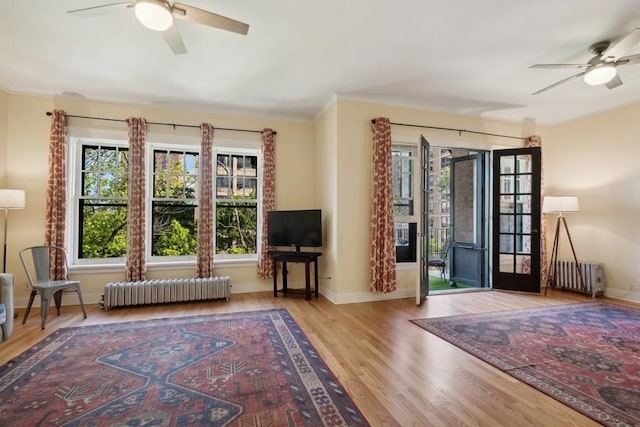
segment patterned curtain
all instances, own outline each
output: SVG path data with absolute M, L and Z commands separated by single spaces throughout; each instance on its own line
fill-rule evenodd
M 214 218 L 213 199 L 213 185 L 212 181 L 214 160 L 212 151 L 213 141 L 213 128 L 211 124 L 204 122 L 201 126 L 202 135 L 200 155 L 200 170 L 198 179 L 199 199 L 198 205 L 197 244 L 197 276 L 201 278 L 212 277 L 214 268 L 213 225 Z
M 144 280 L 146 271 L 145 250 L 145 159 L 146 121 L 142 118 L 127 118 L 129 129 L 129 170 L 128 174 L 129 188 L 127 211 L 127 252 L 125 276 L 127 281 L 133 281 Z
M 542 218 L 540 226 L 540 234 L 541 238 L 540 247 L 540 260 L 541 282 L 544 286 L 546 282 L 547 271 L 546 258 L 546 223 Z M 541 136 L 534 135 L 527 138 L 525 145 L 527 147 L 542 147 Z M 540 193 L 541 197 L 540 204 L 541 208 L 545 193 L 544 180 L 544 166 L 541 158 L 541 163 L 540 172 L 541 176 Z
M 66 193 L 66 116 L 63 110 L 54 110 L 52 114 L 53 119 L 50 132 L 46 210 L 45 244 L 50 245 L 64 247 L 65 243 Z M 50 261 L 50 277 L 56 280 L 65 278 L 66 274 L 65 267 L 65 260 L 59 255 L 61 251 L 51 251 L 53 257 Z
M 262 171 L 261 204 L 260 208 L 261 216 L 261 223 L 260 240 L 258 250 L 258 277 L 262 279 L 273 278 L 273 263 L 271 258 L 268 254 L 267 223 L 267 213 L 275 208 L 275 132 L 271 129 L 264 128 L 262 132 L 262 145 L 261 149 L 263 166 Z
M 394 228 L 392 177 L 391 140 L 390 120 L 386 118 L 376 118 L 372 124 L 373 137 L 372 158 L 372 203 L 371 208 L 370 291 L 388 293 L 396 290 L 396 271 Z

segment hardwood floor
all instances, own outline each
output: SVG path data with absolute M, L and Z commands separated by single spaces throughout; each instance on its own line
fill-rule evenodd
M 34 309 L 25 325 L 21 325 L 21 318 L 17 319 L 13 334 L 9 341 L 0 345 L 0 365 L 3 365 L 57 329 L 63 327 L 130 321 L 156 318 L 280 308 L 287 308 L 368 420 L 372 426 L 446 426 L 457 425 L 480 426 L 598 426 L 595 422 L 529 386 L 516 380 L 452 345 L 410 323 L 410 319 L 553 305 L 591 300 L 574 294 L 550 291 L 548 296 L 492 291 L 430 296 L 422 307 L 417 307 L 413 299 L 406 299 L 356 304 L 334 305 L 322 297 L 312 301 L 290 297 L 273 298 L 270 292 L 232 295 L 230 302 L 220 301 L 154 305 L 129 308 L 118 308 L 105 312 L 96 305 L 88 306 L 88 318 L 83 320 L 78 306 L 64 306 L 59 318 L 52 307 L 45 332 L 40 330 L 39 311 Z M 639 303 L 626 305 L 640 307 Z

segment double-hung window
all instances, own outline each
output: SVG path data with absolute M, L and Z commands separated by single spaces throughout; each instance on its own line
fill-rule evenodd
M 68 197 L 70 205 L 67 224 L 72 264 L 123 264 L 127 250 L 128 146 L 126 141 L 100 139 L 71 138 L 68 173 L 69 187 Z M 146 142 L 146 154 L 145 187 L 147 193 L 145 231 L 148 264 L 195 260 L 197 253 L 197 227 L 200 190 L 198 180 L 200 165 L 199 144 L 161 144 Z M 259 224 L 258 210 L 259 202 L 260 158 L 258 148 L 234 148 L 232 143 L 230 147 L 214 147 L 213 184 L 211 191 L 214 199 L 215 256 L 217 260 L 256 260 Z
M 235 254 L 235 258 L 243 258 L 254 257 L 257 252 L 258 208 L 258 156 L 256 151 L 232 151 L 218 150 L 216 156 L 215 179 L 216 239 L 216 252 L 220 258 L 229 258 Z
M 128 174 L 128 151 L 126 146 L 111 142 L 102 142 L 94 141 L 80 146 L 75 194 L 77 194 L 75 207 L 77 214 L 74 222 L 77 232 L 74 246 L 77 259 L 105 259 L 122 258 L 126 255 Z
M 392 182 L 394 198 L 394 211 L 396 215 L 403 216 L 410 216 L 414 214 L 414 182 L 415 156 L 412 147 L 402 146 L 394 146 L 392 149 Z
M 152 186 L 150 227 L 151 237 L 151 257 L 170 257 L 195 256 L 197 248 L 197 222 L 196 213 L 198 197 L 198 183 L 199 155 L 198 151 L 153 148 L 152 161 Z
M 417 154 L 417 147 L 409 145 L 392 145 L 392 183 L 394 202 L 394 209 L 395 225 L 394 229 L 396 250 L 396 262 L 415 262 L 416 216 L 415 211 L 415 189 Z

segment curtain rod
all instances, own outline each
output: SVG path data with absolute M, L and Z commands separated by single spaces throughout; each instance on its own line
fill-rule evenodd
M 117 122 L 126 122 L 126 120 L 122 119 L 103 118 L 99 117 L 84 116 L 72 115 L 65 114 L 66 117 L 75 118 L 97 120 Z M 157 122 L 147 122 L 147 124 L 156 125 L 171 126 L 175 129 L 176 127 L 195 128 L 200 128 L 200 125 L 190 125 L 169 123 Z M 221 130 L 241 132 L 257 133 L 261 133 L 263 132 L 258 130 L 242 129 L 230 128 L 214 127 L 214 130 Z M 46 114 L 48 116 L 52 116 L 52 112 L 47 111 Z M 274 135 L 278 134 L 274 130 Z
M 390 126 L 391 125 L 422 128 L 439 130 L 452 131 L 457 132 L 460 134 L 464 133 L 468 133 L 489 136 L 513 139 L 525 140 L 528 138 L 497 134 L 461 129 L 441 127 L 432 126 L 424 125 L 406 124 L 400 123 L 390 122 Z M 376 119 L 372 119 L 370 123 L 375 123 Z

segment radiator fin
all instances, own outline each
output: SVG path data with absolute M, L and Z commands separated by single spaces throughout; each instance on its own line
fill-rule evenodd
M 150 304 L 218 299 L 224 298 L 229 301 L 231 284 L 229 276 L 216 276 L 218 277 L 202 278 L 158 279 L 129 282 L 110 282 L 106 284 L 104 292 L 104 307 L 107 311 L 110 307 Z
M 585 284 L 587 294 L 593 297 L 604 294 L 605 284 L 604 267 L 602 263 L 592 262 L 580 262 L 579 264 Z M 575 261 L 557 260 L 555 264 L 555 275 L 557 288 L 579 292 L 583 291 Z

